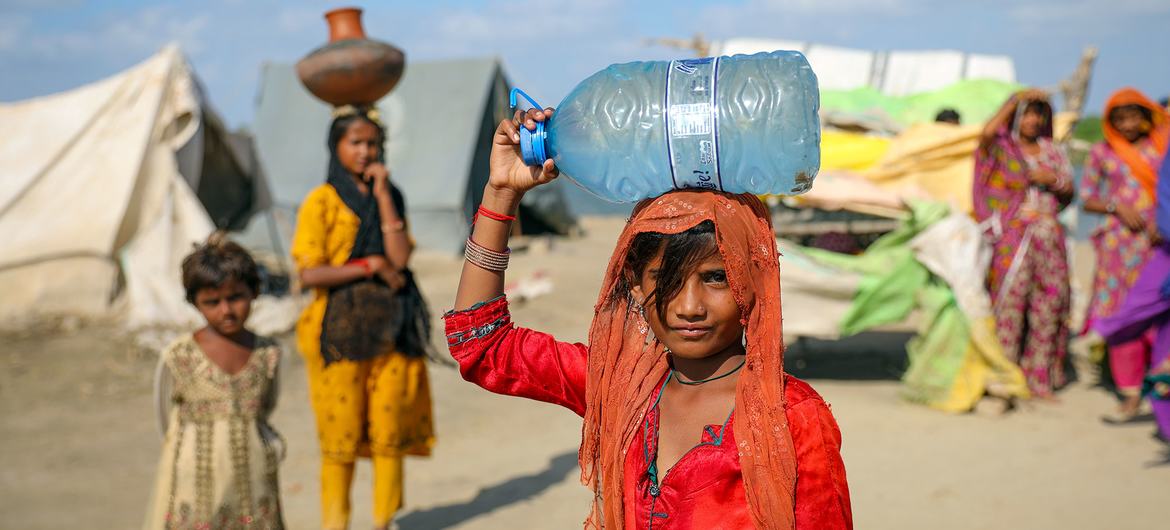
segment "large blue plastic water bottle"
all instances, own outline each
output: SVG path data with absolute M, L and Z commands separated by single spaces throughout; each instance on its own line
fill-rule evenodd
M 750 55 L 612 65 L 581 82 L 558 106 L 552 118 L 532 132 L 521 127 L 521 151 L 527 164 L 536 165 L 551 157 L 562 173 L 601 198 L 616 202 L 629 202 L 659 195 L 676 188 L 704 188 L 737 193 L 772 194 L 800 194 L 810 189 L 820 166 L 819 97 L 816 77 L 803 54 L 792 50 Z M 536 102 L 519 90 L 512 91 L 511 102 L 515 107 L 518 92 L 536 106 Z

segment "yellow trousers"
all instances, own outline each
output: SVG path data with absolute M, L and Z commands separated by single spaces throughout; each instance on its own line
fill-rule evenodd
M 322 528 L 329 530 L 344 530 L 348 528 L 351 510 L 349 494 L 354 471 L 354 464 L 323 461 L 321 471 Z M 403 457 L 385 457 L 375 456 L 373 460 L 374 468 L 373 519 L 376 528 L 383 528 L 389 525 L 395 515 L 402 505 L 403 499 Z
M 319 439 L 322 451 L 321 478 L 322 529 L 347 529 L 351 513 L 350 490 L 354 472 L 354 463 L 359 456 L 371 456 L 374 469 L 373 504 L 375 528 L 387 526 L 401 507 L 403 500 L 403 456 L 427 454 L 434 440 L 430 415 L 431 405 L 424 358 L 408 358 L 395 353 L 364 361 L 341 361 L 325 367 L 318 363 L 307 363 L 313 402 L 317 414 Z

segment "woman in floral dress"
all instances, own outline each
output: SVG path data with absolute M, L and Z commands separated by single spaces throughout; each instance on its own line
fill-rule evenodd
M 1125 88 L 1112 95 L 1106 104 L 1104 126 L 1106 141 L 1093 146 L 1081 185 L 1081 194 L 1084 211 L 1105 215 L 1104 221 L 1092 236 L 1097 259 L 1093 292 L 1085 328 L 1113 314 L 1122 303 L 1151 254 L 1152 242 L 1160 238 L 1155 224 L 1156 172 L 1166 151 L 1166 119 L 1159 119 L 1165 111 L 1137 90 Z M 1148 333 L 1135 339 L 1109 346 L 1109 360 L 1114 383 L 1124 398 L 1117 419 L 1123 421 L 1136 414 L 1141 402 L 1141 386 L 1151 354 L 1152 336 Z
M 1019 363 L 1026 376 L 1030 390 L 1038 397 L 1048 397 L 1065 382 L 1062 365 L 1066 350 L 1069 291 L 1065 230 L 1057 219 L 1058 213 L 1069 204 L 1073 195 L 1071 168 L 1064 154 L 1052 140 L 1052 111 L 1046 95 L 1038 90 L 1027 90 L 1013 96 L 985 126 L 977 152 L 973 188 L 974 210 L 993 244 L 993 255 L 988 281 L 996 315 L 998 334 L 1006 355 Z

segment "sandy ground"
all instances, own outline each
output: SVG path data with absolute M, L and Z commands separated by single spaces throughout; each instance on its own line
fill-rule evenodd
M 810 380 L 832 405 L 840 425 L 857 529 L 1057 529 L 1156 528 L 1169 516 L 1170 466 L 1150 466 L 1161 454 L 1150 422 L 1122 428 L 1103 426 L 1097 418 L 1115 405 L 1109 392 L 1089 385 L 1073 386 L 1060 395 L 1061 403 L 1028 405 L 1003 417 L 988 410 L 954 417 L 900 401 L 895 371 L 905 357 L 899 342 L 888 337 L 866 337 L 846 342 L 820 343 L 789 354 L 790 368 Z M 135 350 L 127 339 L 102 326 L 88 325 L 77 329 L 7 336 L 0 343 L 0 529 L 134 528 L 141 524 L 160 449 L 149 396 L 154 354 Z M 558 407 L 490 394 L 462 381 L 453 368 L 432 368 L 439 442 L 433 457 L 408 461 L 407 502 L 400 522 L 405 529 L 578 528 L 585 513 L 588 494 L 577 482 L 576 450 L 580 434 L 580 418 Z M 584 239 L 535 244 L 530 252 L 516 256 L 512 270 L 514 279 L 544 269 L 556 283 L 555 293 L 514 308 L 516 321 L 572 341 L 583 339 L 603 269 L 620 224 L 611 220 L 591 220 Z M 273 422 L 290 443 L 290 454 L 280 470 L 285 513 L 290 529 L 315 528 L 318 520 L 316 444 L 302 361 L 291 347 L 286 353 L 283 395 Z M 423 255 L 415 261 L 425 290 L 437 311 L 452 301 L 459 263 L 449 258 Z M 363 464 L 354 483 L 354 528 L 370 528 L 369 467 Z

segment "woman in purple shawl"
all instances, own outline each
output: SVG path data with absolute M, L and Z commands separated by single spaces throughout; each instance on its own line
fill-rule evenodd
M 1158 429 L 1157 436 L 1164 442 L 1170 444 L 1170 389 L 1164 381 L 1166 374 L 1170 374 L 1170 245 L 1163 236 L 1163 242 L 1157 246 L 1121 305 L 1111 316 L 1101 319 L 1092 326 L 1095 331 L 1104 337 L 1109 345 L 1123 343 L 1141 335 L 1152 326 L 1156 326 L 1157 332 L 1152 351 L 1151 373 L 1147 389 Z M 1164 236 L 1170 234 L 1170 155 L 1162 161 L 1157 181 L 1156 220 L 1158 232 Z M 1164 379 L 1162 383 L 1153 383 L 1158 376 Z
M 1064 385 L 1063 363 L 1068 335 L 1067 319 L 1070 303 L 1065 232 L 1056 215 L 1070 203 L 1073 196 L 1071 168 L 1065 155 L 1052 140 L 1052 109 L 1045 94 L 1038 90 L 1026 90 L 1013 96 L 985 126 L 975 158 L 975 172 L 973 185 L 974 211 L 994 246 L 988 281 L 997 321 L 997 331 L 1006 355 L 1020 364 L 1032 392 L 1038 397 L 1051 398 L 1054 389 Z

